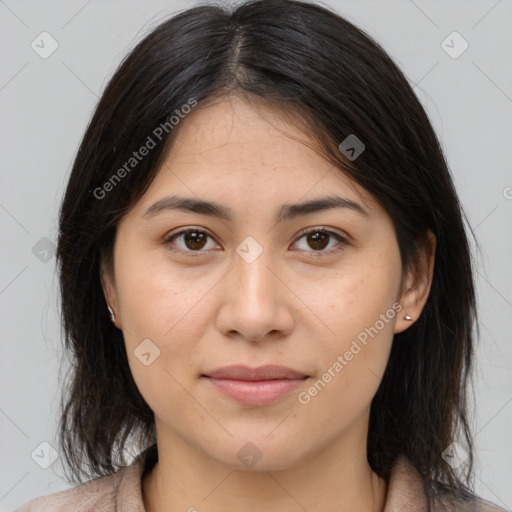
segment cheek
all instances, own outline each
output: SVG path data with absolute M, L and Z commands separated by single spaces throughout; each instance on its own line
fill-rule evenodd
M 378 388 L 388 361 L 394 334 L 394 325 L 401 306 L 395 302 L 401 273 L 400 262 L 388 255 L 376 255 L 353 267 L 328 287 L 316 303 L 317 311 L 324 311 L 320 318 L 329 328 L 328 333 L 320 343 L 321 349 L 318 353 L 318 379 L 303 398 L 317 404 L 318 414 L 353 415 L 362 411 L 370 405 L 372 399 Z
M 176 264 L 172 265 L 161 249 L 156 251 L 123 256 L 119 259 L 116 271 L 116 279 L 118 283 L 120 309 L 122 313 L 123 327 L 127 332 L 143 338 L 167 339 L 168 337 L 186 339 L 188 333 L 193 326 L 200 325 L 196 308 L 208 291 L 215 283 L 211 275 L 200 269 L 181 269 Z
M 300 403 L 309 408 L 308 415 L 317 417 L 332 418 L 335 431 L 341 424 L 346 426 L 362 415 L 369 406 L 379 386 L 386 367 L 393 340 L 394 310 L 390 307 L 385 321 L 378 318 L 386 309 L 380 311 L 378 315 L 373 317 L 367 311 L 349 326 L 339 323 L 335 328 L 337 333 L 335 342 L 324 343 L 322 349 L 318 354 L 322 363 L 318 365 L 319 372 L 302 395 L 298 397 Z M 366 324 L 363 316 L 368 318 Z
M 395 304 L 400 278 L 400 265 L 391 257 L 376 256 L 371 258 L 367 258 L 336 273 L 336 279 L 331 279 L 318 288 L 316 294 L 310 294 L 311 298 L 309 302 L 313 311 L 318 312 L 318 316 L 322 323 L 329 328 L 327 337 L 333 341 L 327 341 L 327 346 L 340 350 L 353 339 L 377 322 L 378 331 L 382 331 L 383 337 L 392 337 L 397 312 L 391 307 Z M 383 324 L 380 317 L 387 312 L 388 314 Z
M 201 328 L 190 313 L 183 319 L 184 315 L 190 308 L 175 306 L 165 316 L 164 324 L 170 326 L 165 330 L 169 331 L 166 336 L 161 335 L 160 319 L 164 315 L 153 308 L 140 308 L 136 310 L 137 319 L 130 323 L 131 332 L 124 329 L 123 333 L 131 372 L 138 389 L 149 406 L 157 416 L 166 417 L 166 422 L 173 422 L 173 412 L 179 410 L 186 416 L 193 413 L 194 405 L 186 391 L 197 375 L 197 366 L 195 362 L 197 347 L 197 340 L 201 339 Z
M 191 273 L 187 272 L 186 276 L 175 269 L 171 273 L 169 264 L 162 258 L 157 259 L 141 254 L 130 257 L 126 254 L 116 262 L 116 277 L 124 338 L 131 371 L 138 388 L 150 407 L 157 411 L 163 406 L 157 402 L 163 398 L 169 402 L 169 397 L 183 394 L 178 382 L 188 385 L 186 380 L 198 370 L 191 363 L 196 355 L 197 341 L 201 339 L 205 319 L 201 299 L 207 292 L 209 279 L 190 279 Z

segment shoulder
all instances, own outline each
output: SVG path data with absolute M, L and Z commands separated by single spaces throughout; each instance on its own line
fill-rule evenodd
M 142 495 L 142 476 L 145 469 L 150 469 L 155 463 L 157 459 L 157 451 L 155 443 L 138 454 L 130 465 L 121 467 L 114 473 L 96 478 L 70 489 L 49 495 L 33 499 L 14 512 L 109 512 L 113 510 L 139 512 L 144 512 L 144 507 Z
M 115 502 L 115 475 L 108 475 L 91 480 L 83 484 L 70 489 L 45 496 L 33 499 L 14 512 L 46 512 L 51 510 L 53 512 L 83 512 L 91 510 L 101 510 L 106 507 L 111 507 Z M 122 468 L 118 473 L 123 472 Z
M 108 510 L 114 510 L 116 505 L 120 489 L 120 485 L 133 470 L 130 466 L 119 469 L 116 473 L 96 478 L 73 488 L 45 496 L 33 499 L 14 512 L 92 512 Z
M 439 488 L 427 490 L 417 470 L 408 458 L 402 455 L 398 457 L 393 467 L 388 485 L 388 491 L 386 505 L 383 512 L 393 512 L 397 510 L 412 512 L 423 512 L 427 511 L 434 512 L 511 512 L 491 502 L 476 496 L 468 497 L 460 495 L 452 491 L 440 490 Z
M 433 501 L 434 505 L 433 510 L 438 511 L 436 510 L 451 512 L 510 512 L 494 503 L 476 496 L 472 498 L 465 498 L 452 494 L 445 493 L 447 494 L 437 494 Z

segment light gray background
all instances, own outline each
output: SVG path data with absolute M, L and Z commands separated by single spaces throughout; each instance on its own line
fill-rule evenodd
M 75 152 L 99 96 L 123 56 L 156 24 L 173 12 L 196 4 L 188 1 L 32 1 L 0 0 L 0 44 L 1 52 L 0 89 L 1 129 L 0 214 L 1 236 L 0 300 L 1 322 L 0 395 L 0 512 L 10 511 L 34 497 L 68 488 L 58 462 L 43 470 L 30 455 L 44 440 L 56 447 L 57 409 L 60 393 L 59 360 L 61 353 L 54 257 L 32 248 L 45 236 L 55 243 L 58 207 Z M 326 2 L 376 38 L 404 70 L 426 108 L 441 139 L 465 210 L 482 248 L 477 274 L 482 337 L 478 350 L 478 368 L 475 388 L 478 408 L 473 421 L 477 450 L 476 492 L 508 509 L 512 507 L 511 433 L 512 419 L 512 272 L 512 176 L 510 160 L 512 137 L 512 70 L 510 64 L 512 41 L 512 2 L 508 0 L 453 1 L 401 0 L 389 1 L 333 0 Z M 49 32 L 60 46 L 51 56 L 43 60 L 30 46 L 43 30 Z M 446 53 L 440 43 L 455 30 L 469 43 L 469 48 L 455 60 Z M 460 49 L 459 41 L 449 44 Z

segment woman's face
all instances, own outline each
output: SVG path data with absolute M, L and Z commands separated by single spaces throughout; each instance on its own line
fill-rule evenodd
M 307 146 L 280 132 L 275 126 L 303 139 L 301 132 L 274 116 L 271 124 L 243 100 L 235 99 L 194 110 L 183 122 L 171 152 L 145 195 L 119 224 L 114 251 L 114 275 L 107 279 L 108 299 L 123 330 L 130 367 L 139 390 L 155 414 L 158 441 L 181 443 L 230 467 L 248 468 L 257 463 L 259 469 L 283 469 L 295 465 L 336 444 L 347 449 L 365 449 L 370 404 L 386 367 L 394 333 L 408 327 L 403 315 L 419 312 L 408 310 L 399 292 L 402 268 L 393 223 L 384 209 L 367 193 Z M 297 373 L 242 373 L 214 374 L 216 370 L 235 365 L 255 369 L 268 365 L 280 365 Z M 336 208 L 298 208 L 294 205 L 328 198 L 341 198 Z M 169 199 L 213 203 L 219 207 L 175 208 Z M 177 235 L 185 228 L 191 232 Z

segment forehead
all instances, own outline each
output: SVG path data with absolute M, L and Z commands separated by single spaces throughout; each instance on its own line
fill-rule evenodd
M 227 96 L 199 107 L 183 120 L 168 159 L 167 163 L 179 162 L 186 165 L 188 159 L 196 164 L 202 160 L 206 160 L 210 167 L 220 166 L 227 167 L 232 171 L 237 168 L 241 170 L 279 170 L 294 169 L 298 172 L 306 168 L 317 169 L 319 173 L 333 166 L 310 147 L 318 144 L 305 134 L 298 117 L 293 115 L 292 111 L 286 112 L 283 108 L 257 101 L 249 101 L 237 96 Z
M 140 202 L 139 208 L 147 207 L 148 203 L 171 192 L 233 204 L 238 202 L 242 205 L 253 202 L 265 202 L 294 203 L 315 197 L 336 194 L 358 203 L 363 203 L 368 211 L 377 207 L 371 195 L 315 149 L 317 143 L 308 137 L 299 123 L 292 123 L 292 117 L 270 106 L 250 103 L 239 97 L 221 98 L 196 108 L 181 121 L 171 148 L 153 182 Z

